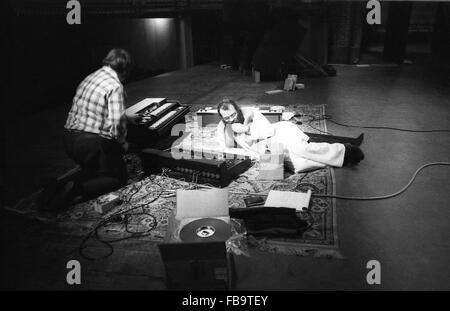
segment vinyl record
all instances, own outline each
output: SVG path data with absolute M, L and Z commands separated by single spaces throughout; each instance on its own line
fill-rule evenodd
M 180 237 L 182 241 L 187 242 L 205 242 L 226 241 L 231 235 L 231 228 L 229 224 L 222 220 L 213 218 L 203 218 L 191 222 L 186 225 L 181 229 L 180 233 Z

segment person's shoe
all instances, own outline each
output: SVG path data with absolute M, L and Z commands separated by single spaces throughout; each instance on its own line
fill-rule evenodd
M 343 165 L 352 164 L 356 164 L 360 162 L 360 161 L 364 159 L 364 154 L 360 148 L 351 144 L 347 143 L 343 145 L 345 146 L 344 162 Z
M 356 138 L 355 138 L 352 144 L 358 146 L 360 146 L 362 144 L 364 137 L 364 133 L 362 133 Z

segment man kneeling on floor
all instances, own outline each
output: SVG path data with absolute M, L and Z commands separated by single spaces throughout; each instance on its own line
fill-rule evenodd
M 68 156 L 81 167 L 81 171 L 65 182 L 51 181 L 44 189 L 40 202 L 41 207 L 51 209 L 63 208 L 70 205 L 74 199 L 81 196 L 84 201 L 115 190 L 125 185 L 127 180 L 127 170 L 122 155 L 129 148 L 126 139 L 126 119 L 124 115 L 124 92 L 122 83 L 128 75 L 131 69 L 131 58 L 128 52 L 122 49 L 112 49 L 103 61 L 103 66 L 99 69 L 86 77 L 78 86 L 65 126 L 64 141 L 65 150 Z

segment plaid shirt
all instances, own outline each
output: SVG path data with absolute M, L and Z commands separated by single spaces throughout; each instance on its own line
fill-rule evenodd
M 120 143 L 124 143 L 126 134 L 126 119 L 124 113 L 124 102 L 123 87 L 115 71 L 108 66 L 104 66 L 88 76 L 81 82 L 76 91 L 71 109 L 68 116 L 65 126 L 66 129 L 70 130 L 94 133 L 106 138 L 116 140 Z

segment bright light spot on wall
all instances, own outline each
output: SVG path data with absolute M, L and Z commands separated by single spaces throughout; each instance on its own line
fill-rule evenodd
M 172 20 L 172 18 L 151 18 L 147 19 L 147 24 L 150 28 L 155 30 L 159 32 L 163 32 L 167 31 L 168 28 L 170 23 Z

